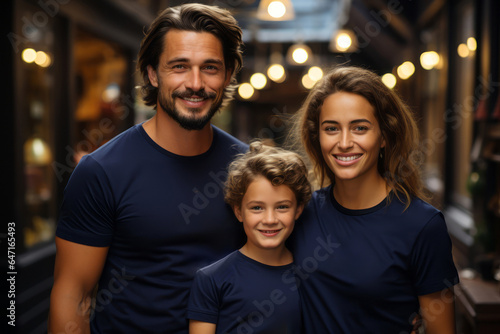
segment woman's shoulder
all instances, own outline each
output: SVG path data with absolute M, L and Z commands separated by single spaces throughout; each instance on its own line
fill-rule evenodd
M 435 207 L 429 203 L 417 197 L 411 198 L 410 204 L 407 206 L 405 201 L 399 199 L 395 195 L 391 202 L 390 206 L 392 206 L 392 213 L 396 215 L 401 215 L 402 221 L 405 221 L 410 224 L 422 226 L 422 227 L 426 225 L 429 221 L 434 220 L 444 221 L 444 217 L 440 210 Z

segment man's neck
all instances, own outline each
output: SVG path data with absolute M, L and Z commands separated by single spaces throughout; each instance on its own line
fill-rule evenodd
M 183 128 L 175 121 L 166 114 L 161 115 L 162 111 L 158 111 L 157 114 L 143 124 L 144 129 L 151 139 L 164 149 L 172 153 L 183 156 L 195 156 L 206 152 L 211 146 L 213 138 L 213 131 L 209 122 L 202 130 L 187 130 Z

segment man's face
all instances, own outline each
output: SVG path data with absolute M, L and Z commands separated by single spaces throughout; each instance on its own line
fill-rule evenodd
M 164 48 L 159 60 L 157 71 L 148 65 L 148 74 L 152 85 L 158 88 L 158 110 L 162 109 L 174 120 L 187 130 L 200 130 L 205 127 L 222 104 L 225 88 L 230 82 L 231 73 L 225 68 L 222 44 L 214 35 L 206 32 L 199 32 L 175 30 L 171 30 L 165 35 Z

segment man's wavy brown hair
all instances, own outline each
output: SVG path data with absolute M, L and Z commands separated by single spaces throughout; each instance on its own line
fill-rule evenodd
M 242 32 L 237 22 L 229 11 L 218 7 L 200 4 L 185 4 L 179 6 L 167 8 L 152 22 L 141 43 L 137 63 L 137 68 L 141 73 L 143 80 L 142 92 L 145 104 L 149 106 L 156 106 L 158 93 L 158 88 L 152 85 L 149 80 L 147 68 L 149 64 L 156 70 L 158 66 L 160 57 L 164 49 L 172 46 L 164 45 L 165 36 L 170 29 L 174 29 L 184 31 L 207 32 L 212 34 L 220 40 L 222 44 L 225 66 L 226 70 L 230 70 L 231 76 L 230 84 L 224 89 L 223 107 L 232 100 L 237 84 L 235 76 L 243 66 L 242 53 Z

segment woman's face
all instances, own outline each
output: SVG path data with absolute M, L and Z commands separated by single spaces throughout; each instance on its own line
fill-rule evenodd
M 385 146 L 385 141 L 382 136 L 380 127 L 375 117 L 375 111 L 371 104 L 361 95 L 345 92 L 337 92 L 327 97 L 322 106 L 319 119 L 319 139 L 323 157 L 330 169 L 335 175 L 335 181 L 360 180 L 367 181 L 380 177 L 377 170 L 377 164 L 379 157 L 380 149 Z

